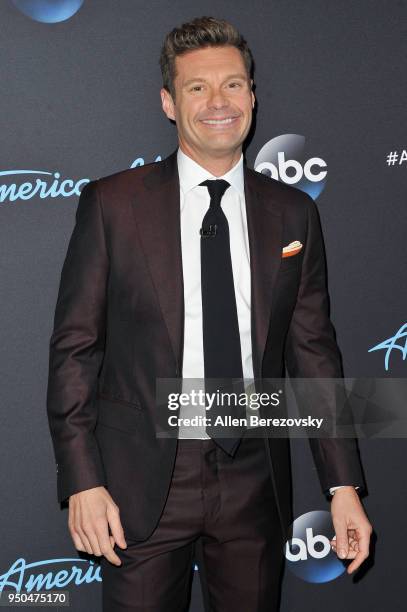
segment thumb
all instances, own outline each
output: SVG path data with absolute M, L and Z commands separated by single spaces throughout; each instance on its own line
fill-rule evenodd
M 348 539 L 347 526 L 345 521 L 340 521 L 335 523 L 334 522 L 334 526 L 336 535 L 336 547 L 338 554 L 339 558 L 344 559 L 348 556 Z

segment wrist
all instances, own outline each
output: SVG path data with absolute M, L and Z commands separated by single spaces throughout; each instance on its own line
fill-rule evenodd
M 336 495 L 346 494 L 347 493 L 352 492 L 352 493 L 357 495 L 357 493 L 356 488 L 352 485 L 346 486 L 348 485 L 345 485 L 331 492 L 332 497 L 334 497 Z

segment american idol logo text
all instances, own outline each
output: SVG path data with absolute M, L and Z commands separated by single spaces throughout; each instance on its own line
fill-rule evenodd
M 397 348 L 402 354 L 403 361 L 407 356 L 407 324 L 403 324 L 395 334 L 391 337 L 381 342 L 375 346 L 369 349 L 368 352 L 372 352 L 380 350 L 385 350 L 385 357 L 384 361 L 385 365 L 385 370 L 388 371 L 389 367 L 389 361 L 391 353 Z
M 130 168 L 134 168 L 138 166 L 141 166 L 145 164 L 145 162 L 144 158 L 140 157 L 134 160 L 131 165 Z M 154 162 L 161 161 L 162 159 L 162 158 L 159 154 L 154 161 Z
M 76 585 L 87 584 L 97 581 L 101 583 L 100 565 L 96 565 L 94 562 L 78 558 L 73 558 L 49 559 L 26 564 L 25 558 L 18 558 L 4 574 L 0 576 L 0 593 L 4 588 L 13 589 L 17 592 L 25 589 L 27 592 L 63 588 L 70 584 Z M 57 569 L 59 565 L 63 565 L 63 569 Z
M 29 170 L 10 170 L 0 171 L 0 203 L 10 202 L 14 202 L 18 200 L 29 200 L 36 197 L 41 199 L 63 197 L 79 196 L 83 187 L 86 183 L 90 182 L 90 178 L 83 178 L 78 180 L 66 179 L 61 179 L 61 174 L 58 172 L 51 172 L 43 170 Z M 134 168 L 145 164 L 144 158 L 138 157 L 132 163 L 130 168 Z M 162 156 L 156 156 L 155 162 L 160 161 Z
M 293 522 L 293 536 L 286 544 L 285 554 L 289 570 L 303 580 L 312 583 L 324 583 L 338 578 L 346 569 L 345 565 L 331 548 L 330 539 L 335 535 L 330 513 L 326 511 L 311 511 L 300 516 Z
M 315 200 L 325 188 L 327 172 L 327 165 L 323 159 L 319 157 L 307 157 L 305 153 L 305 137 L 297 134 L 285 134 L 274 138 L 266 143 L 259 152 L 255 160 L 254 166 L 255 170 L 272 178 L 294 186 L 307 193 Z
M 62 179 L 59 172 L 50 172 L 39 170 L 9 170 L 0 172 L 0 203 L 11 202 L 18 200 L 28 200 L 38 196 L 40 199 L 49 198 L 79 196 L 82 186 L 90 181 L 87 178 L 76 181 L 69 179 Z M 8 181 L 3 183 L 4 180 Z

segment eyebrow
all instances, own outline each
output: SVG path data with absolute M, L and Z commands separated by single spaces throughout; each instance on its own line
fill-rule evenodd
M 185 87 L 192 83 L 197 82 L 207 82 L 205 78 L 200 77 L 197 77 L 189 79 L 184 83 L 183 87 Z M 247 76 L 240 73 L 236 73 L 238 74 L 233 74 L 226 77 L 224 80 L 235 79 L 247 80 Z

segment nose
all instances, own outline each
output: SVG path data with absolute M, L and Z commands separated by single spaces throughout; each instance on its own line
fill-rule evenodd
M 227 97 L 224 92 L 220 89 L 213 89 L 211 94 L 208 100 L 208 107 L 211 108 L 218 109 L 223 108 L 229 106 L 229 101 Z

